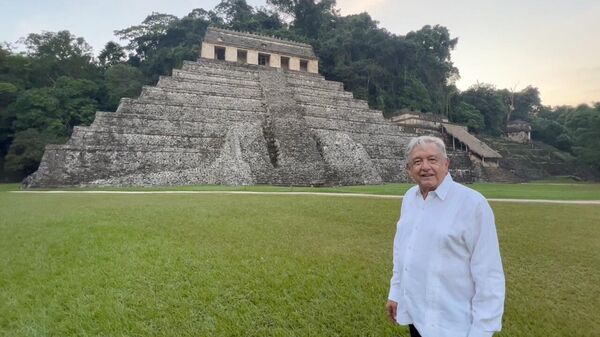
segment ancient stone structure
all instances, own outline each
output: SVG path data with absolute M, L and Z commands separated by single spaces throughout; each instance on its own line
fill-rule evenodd
M 468 132 L 467 127 L 452 123 L 442 116 L 430 113 L 422 113 L 409 110 L 401 110 L 398 115 L 390 118 L 391 122 L 404 128 L 404 130 L 420 134 L 434 134 L 444 139 L 450 151 L 466 151 L 474 164 L 489 167 L 498 167 L 498 160 L 503 157 L 484 142 Z
M 531 143 L 531 124 L 525 121 L 519 120 L 515 120 L 507 123 L 506 128 L 506 135 L 511 141 L 523 144 Z
M 468 152 L 471 160 L 477 164 L 486 167 L 498 167 L 499 161 L 502 157 L 498 152 L 494 150 L 482 141 L 468 132 L 467 127 L 451 123 L 442 123 L 442 132 L 449 143 L 451 143 L 451 148 L 454 149 L 459 148 Z
M 433 131 L 440 131 L 443 123 L 448 123 L 448 119 L 443 117 L 443 116 L 431 113 L 423 113 L 405 109 L 399 110 L 399 115 L 391 117 L 390 121 L 398 125 L 402 126 L 405 130 L 409 130 L 413 132 L 417 132 L 424 131 L 428 132 Z
M 202 57 L 196 62 L 184 62 L 182 69 L 174 69 L 170 77 L 161 77 L 155 87 L 144 87 L 138 99 L 122 99 L 116 112 L 98 112 L 91 126 L 75 128 L 69 141 L 63 145 L 48 145 L 38 171 L 26 178 L 24 185 L 32 187 L 110 185 L 261 184 L 290 185 L 342 185 L 408 181 L 405 168 L 407 142 L 415 135 L 384 119 L 381 112 L 369 109 L 365 101 L 354 99 L 352 94 L 344 91 L 341 83 L 326 80 L 314 71 L 318 65 L 310 46 L 277 39 L 263 38 L 256 35 L 210 28 L 202 47 Z M 452 173 L 460 180 L 471 180 L 470 169 L 467 164 L 455 168 Z M 258 64 L 256 57 L 269 60 L 267 65 Z
M 318 73 L 318 60 L 313 51 L 312 47 L 306 44 L 262 36 L 249 33 L 245 33 L 210 27 L 207 32 L 202 43 L 201 57 L 207 59 L 214 59 L 245 64 L 263 65 L 288 70 L 302 71 L 312 73 Z

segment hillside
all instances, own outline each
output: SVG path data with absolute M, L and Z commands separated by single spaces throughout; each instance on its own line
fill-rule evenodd
M 481 139 L 503 156 L 498 169 L 489 168 L 485 168 L 482 173 L 483 180 L 514 182 L 536 180 L 559 176 L 568 176 L 578 180 L 599 180 L 598 174 L 593 172 L 590 168 L 582 165 L 575 157 L 568 153 L 559 150 L 554 147 L 538 141 L 534 141 L 530 144 L 520 144 L 512 142 L 504 138 L 500 138 L 478 135 L 477 137 Z

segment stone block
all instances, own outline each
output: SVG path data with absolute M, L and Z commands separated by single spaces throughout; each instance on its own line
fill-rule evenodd
M 237 51 L 238 49 L 234 47 L 226 47 L 225 52 L 225 61 L 232 62 L 237 62 Z
M 318 61 L 314 60 L 309 60 L 308 63 L 308 72 L 311 73 L 318 73 Z
M 296 57 L 290 57 L 289 64 L 289 70 L 298 71 L 300 70 L 300 59 Z
M 257 51 L 249 50 L 247 53 L 247 63 L 253 65 L 258 65 L 258 53 Z
M 209 59 L 213 59 L 215 58 L 214 49 L 215 45 L 209 43 L 203 42 L 201 48 L 201 57 L 204 58 Z

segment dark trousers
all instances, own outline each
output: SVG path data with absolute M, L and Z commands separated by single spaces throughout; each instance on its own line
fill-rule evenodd
M 410 324 L 409 326 L 410 334 L 411 337 L 421 337 L 420 333 L 418 331 L 414 325 Z

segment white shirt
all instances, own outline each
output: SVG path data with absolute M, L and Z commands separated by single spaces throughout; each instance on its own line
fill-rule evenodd
M 435 191 L 430 191 L 424 201 L 417 185 L 405 193 L 394 241 L 393 268 L 389 299 L 398 303 L 396 321 L 400 324 L 414 324 L 423 337 L 491 337 L 495 331 L 500 331 L 504 305 L 505 283 L 493 213 L 488 203 L 480 193 L 454 182 L 449 173 Z

